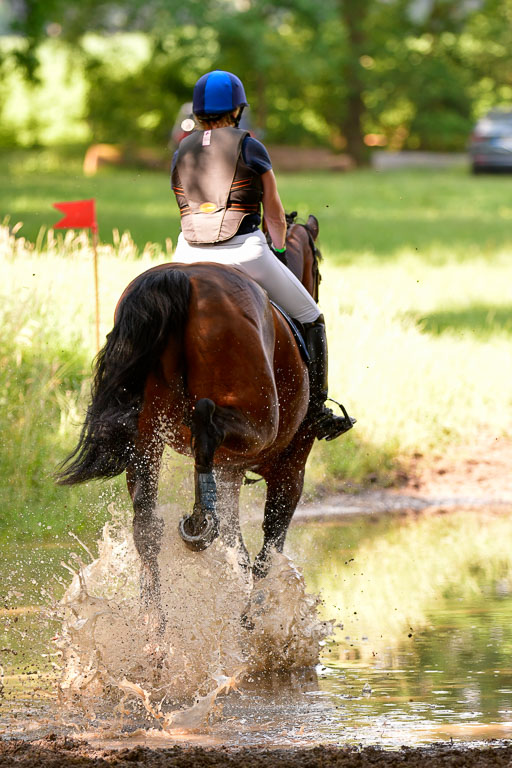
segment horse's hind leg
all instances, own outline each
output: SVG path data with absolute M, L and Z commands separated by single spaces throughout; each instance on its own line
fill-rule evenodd
M 271 467 L 262 470 L 262 474 L 267 484 L 267 495 L 264 513 L 263 528 L 264 537 L 262 547 L 255 559 L 252 570 L 254 582 L 266 576 L 270 568 L 272 551 L 282 552 L 288 528 L 302 493 L 305 470 L 305 463 L 313 441 L 309 440 L 299 440 L 295 450 L 289 448 L 287 452 L 274 461 Z M 252 598 L 241 617 L 242 626 L 250 631 L 255 628 L 251 617 L 254 607 Z
M 263 475 L 267 483 L 267 495 L 264 513 L 263 528 L 264 537 L 262 547 L 253 564 L 253 576 L 257 579 L 264 577 L 268 572 L 270 565 L 272 550 L 282 552 L 289 525 L 301 497 L 304 483 L 305 465 L 313 441 L 309 439 L 302 440 L 298 437 L 295 449 L 289 448 L 286 454 L 278 461 L 274 462 L 274 467 Z
M 145 604 L 156 612 L 157 629 L 162 633 L 165 627 L 165 618 L 161 603 L 161 588 L 158 561 L 163 531 L 163 522 L 156 515 L 156 508 L 159 470 L 164 446 L 153 438 L 150 444 L 144 447 L 138 446 L 126 472 L 128 489 L 131 496 L 134 510 L 133 530 L 134 542 L 142 563 L 141 580 L 141 595 Z
M 180 535 L 189 548 L 196 551 L 200 551 L 208 547 L 219 534 L 219 519 L 216 508 L 217 496 L 217 489 L 213 469 L 213 461 L 215 451 L 223 441 L 225 434 L 222 428 L 215 423 L 214 416 L 216 407 L 212 400 L 203 398 L 196 403 L 192 416 L 192 450 L 195 462 L 195 501 L 192 515 L 184 518 L 180 521 L 179 528 Z
M 267 500 L 265 506 L 263 526 L 264 538 L 262 548 L 255 559 L 253 567 L 253 576 L 257 579 L 264 577 L 269 569 L 272 550 L 283 551 L 284 543 L 289 525 L 301 496 L 303 486 L 304 474 L 303 470 L 294 476 L 274 476 L 267 481 Z

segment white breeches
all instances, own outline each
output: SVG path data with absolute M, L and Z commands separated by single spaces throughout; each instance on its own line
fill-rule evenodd
M 320 311 L 316 303 L 305 288 L 290 270 L 280 262 L 270 249 L 264 235 L 259 229 L 251 233 L 235 236 L 225 243 L 201 245 L 190 245 L 181 233 L 178 240 L 173 260 L 184 263 L 207 261 L 237 267 L 251 277 L 266 290 L 270 298 L 280 306 L 293 318 L 303 323 L 313 322 L 319 317 Z

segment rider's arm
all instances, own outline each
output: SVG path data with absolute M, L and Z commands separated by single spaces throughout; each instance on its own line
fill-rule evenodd
M 278 193 L 276 181 L 274 174 L 271 169 L 261 175 L 263 186 L 263 212 L 266 224 L 271 237 L 272 242 L 275 248 L 280 249 L 284 248 L 285 244 L 286 230 L 286 223 L 285 212 Z

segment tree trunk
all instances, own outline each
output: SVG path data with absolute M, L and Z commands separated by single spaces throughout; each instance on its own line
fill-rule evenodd
M 341 125 L 341 130 L 347 142 L 347 152 L 359 167 L 368 163 L 369 155 L 368 150 L 364 142 L 364 133 L 362 124 L 365 108 L 362 95 L 364 87 L 360 57 L 367 52 L 366 47 L 367 37 L 364 29 L 369 6 L 371 0 L 338 0 L 340 16 L 346 29 L 347 38 L 347 53 L 342 72 L 343 81 L 347 89 L 347 114 Z

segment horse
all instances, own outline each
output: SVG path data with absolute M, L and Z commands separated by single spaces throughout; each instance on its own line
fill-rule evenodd
M 111 478 L 124 472 L 133 506 L 133 537 L 141 562 L 141 590 L 146 603 L 156 608 L 161 627 L 166 625 L 160 601 L 160 578 L 158 562 L 163 525 L 156 512 L 159 471 L 165 445 L 194 459 L 194 503 L 192 512 L 179 522 L 179 535 L 191 550 L 202 551 L 220 535 L 227 546 L 237 547 L 240 565 L 258 579 L 267 575 L 273 550 L 282 552 L 289 524 L 302 494 L 306 462 L 315 438 L 307 417 L 309 398 L 308 367 L 287 320 L 256 282 L 236 268 L 204 262 L 187 265 L 173 262 L 152 267 L 133 280 L 124 291 L 115 310 L 114 325 L 96 359 L 90 401 L 77 446 L 63 462 L 57 474 L 57 483 L 67 486 L 97 478 Z M 286 251 L 290 268 L 317 299 L 318 295 L 318 221 L 311 214 L 306 224 L 288 220 Z M 239 490 L 247 470 L 259 475 L 267 482 L 262 547 L 252 565 L 242 537 L 238 513 Z

